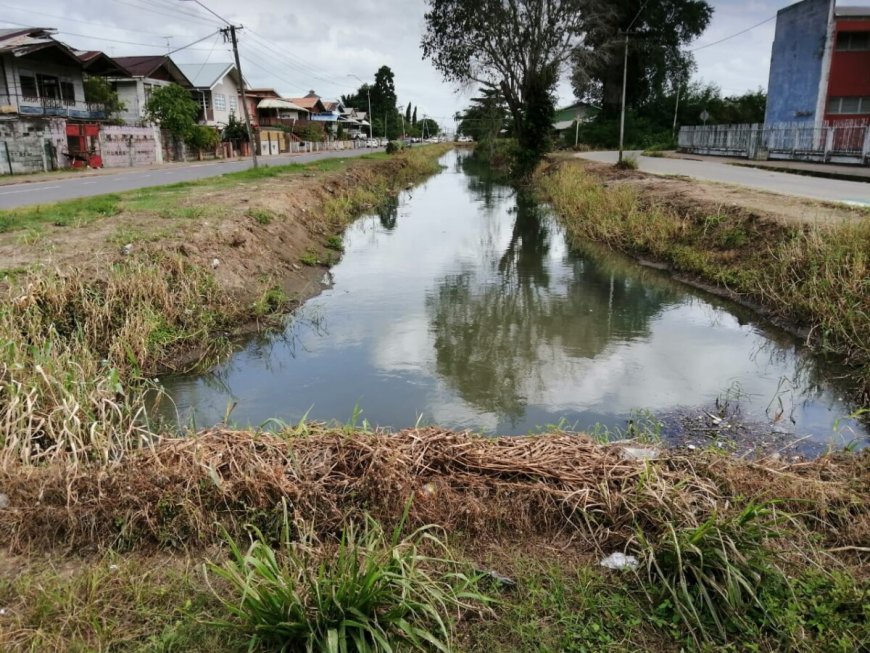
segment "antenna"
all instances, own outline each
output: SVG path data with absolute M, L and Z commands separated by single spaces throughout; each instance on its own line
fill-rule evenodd
M 161 38 L 165 39 L 166 43 L 167 53 L 168 55 L 171 51 L 171 41 L 173 37 L 171 35 L 167 36 L 162 36 Z

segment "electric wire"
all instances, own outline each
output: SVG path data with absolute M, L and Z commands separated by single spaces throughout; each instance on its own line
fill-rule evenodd
M 776 19 L 776 16 L 772 16 L 758 23 L 717 41 L 693 48 L 687 50 L 687 52 L 694 52 L 718 45 L 722 43 L 737 37 Z

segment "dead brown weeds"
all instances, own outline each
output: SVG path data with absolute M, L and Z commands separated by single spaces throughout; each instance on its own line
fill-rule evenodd
M 805 515 L 807 527 L 817 532 L 827 546 L 863 547 L 870 532 L 870 515 L 866 500 L 870 480 L 869 455 L 831 457 L 792 466 L 775 460 L 749 463 L 713 454 L 663 453 L 655 462 L 624 459 L 621 445 L 600 445 L 583 436 L 568 434 L 490 438 L 429 428 L 396 433 L 352 433 L 305 427 L 305 433 L 273 434 L 212 430 L 184 439 L 167 440 L 128 455 L 115 465 L 14 465 L 0 471 L 0 486 L 9 498 L 10 507 L 0 512 L 0 537 L 17 549 L 62 547 L 80 552 L 107 547 L 126 549 L 202 547 L 218 539 L 218 523 L 235 533 L 252 523 L 265 532 L 278 532 L 285 501 L 295 518 L 311 523 L 322 533 L 337 531 L 350 515 L 366 512 L 387 524 L 397 522 L 407 501 L 413 497 L 411 520 L 417 524 L 436 524 L 475 537 L 510 541 L 529 534 L 567 536 L 585 541 L 590 549 L 623 545 L 633 539 L 638 528 L 656 534 L 667 524 L 694 526 L 714 514 L 722 514 L 750 500 L 782 499 L 784 509 Z

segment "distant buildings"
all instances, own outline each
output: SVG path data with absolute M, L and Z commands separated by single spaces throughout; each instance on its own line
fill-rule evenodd
M 808 123 L 819 127 L 826 123 L 849 122 L 853 124 L 870 121 L 870 7 L 835 6 L 835 0 L 804 0 L 778 11 L 771 61 L 765 124 L 788 123 Z

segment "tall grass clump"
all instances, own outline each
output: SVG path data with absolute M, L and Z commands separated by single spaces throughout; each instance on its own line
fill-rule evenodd
M 148 379 L 182 351 L 218 352 L 224 345 L 213 333 L 233 317 L 233 311 L 207 272 L 178 258 L 162 257 L 127 261 L 114 265 L 102 279 L 88 279 L 79 270 L 36 276 L 0 308 L 0 449 L 4 460 L 16 459 L 22 462 L 38 462 L 62 453 L 107 460 L 149 438 L 143 393 L 149 385 Z
M 453 616 L 487 600 L 474 590 L 474 579 L 462 573 L 447 555 L 447 547 L 431 527 L 424 527 L 402 538 L 402 522 L 388 538 L 380 524 L 367 516 L 363 522 L 347 522 L 338 545 L 321 542 L 309 531 L 298 541 L 292 541 L 286 519 L 277 549 L 255 528 L 253 541 L 246 550 L 228 536 L 231 559 L 222 565 L 209 564 L 210 573 L 223 581 L 225 589 L 216 593 L 234 619 L 218 623 L 222 626 L 243 631 L 250 639 L 250 650 L 371 653 L 399 650 L 449 650 Z M 445 557 L 433 557 L 424 550 L 440 551 Z
M 820 352 L 837 356 L 848 366 L 855 383 L 858 403 L 870 402 L 870 220 L 860 219 L 834 224 L 788 224 L 762 219 L 737 209 L 720 209 L 711 215 L 704 206 L 679 201 L 649 199 L 639 187 L 616 180 L 605 182 L 580 164 L 563 162 L 539 169 L 534 180 L 539 194 L 555 208 L 573 239 L 598 241 L 625 253 L 650 257 L 668 265 L 672 270 L 712 283 L 753 303 L 762 305 L 771 316 L 807 331 L 810 343 Z
M 647 581 L 658 604 L 658 613 L 671 616 L 686 628 L 694 642 L 727 641 L 730 636 L 775 626 L 776 615 L 770 614 L 761 595 L 762 587 L 788 588 L 788 578 L 777 564 L 775 549 L 769 544 L 784 534 L 779 524 L 785 516 L 777 513 L 771 503 L 763 504 L 750 502 L 738 513 L 728 516 L 713 514 L 698 526 L 676 525 L 668 521 L 658 539 L 649 539 L 640 531 L 638 537 L 647 565 Z

